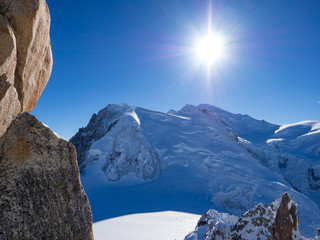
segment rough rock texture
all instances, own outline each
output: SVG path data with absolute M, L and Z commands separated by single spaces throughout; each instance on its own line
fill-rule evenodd
M 0 79 L 0 136 L 2 135 L 10 124 L 13 119 L 18 115 L 21 109 L 20 103 L 18 99 L 18 95 L 16 90 L 14 86 L 14 75 L 16 63 L 16 40 L 12 28 L 8 24 L 8 22 L 6 18 L 0 15 Z
M 292 201 L 286 192 L 281 199 L 276 200 L 268 206 L 262 203 L 249 210 L 239 218 L 225 213 L 219 213 L 214 210 L 210 210 L 201 217 L 194 232 L 192 232 L 184 239 L 189 240 L 211 240 L 215 239 L 234 240 L 265 239 L 269 240 L 273 239 L 280 240 L 291 240 L 295 239 L 298 240 L 306 239 L 299 233 L 298 226 L 297 205 Z
M 33 116 L 26 112 L 19 115 L 12 123 L 6 132 L 0 139 L 0 240 L 15 239 L 93 239 L 92 232 L 92 217 L 88 200 L 80 182 L 75 149 L 71 143 L 59 138 L 48 128 L 43 125 Z
M 69 142 L 73 143 L 76 148 L 77 152 L 77 156 L 78 162 L 80 169 L 82 165 L 83 165 L 87 155 L 87 153 L 91 146 L 93 142 L 94 142 L 102 138 L 112 127 L 110 124 L 107 129 L 103 126 L 105 125 L 104 120 L 104 119 L 109 118 L 113 118 L 114 116 L 113 114 L 105 111 L 100 111 L 98 115 L 97 114 L 93 114 L 88 124 L 85 128 L 80 128 L 76 135 L 71 138 Z
M 0 77 L 0 137 L 5 132 L 7 128 L 15 117 L 19 114 L 20 110 L 20 104 L 18 100 L 18 95 L 15 88 L 14 89 L 13 85 L 8 82 Z
M 8 21 L 4 16 L 0 15 L 0 43 L 1 41 L 0 50 L 0 75 L 2 79 L 3 80 L 8 82 L 11 84 L 15 83 L 14 82 L 14 75 L 16 64 L 16 51 L 17 53 L 16 44 L 16 39 L 12 28 L 9 26 Z
M 75 149 L 72 144 L 59 138 L 48 128 L 43 125 L 33 116 L 28 113 L 33 109 L 47 83 L 51 73 L 52 65 L 51 45 L 49 36 L 50 24 L 50 14 L 45 0 L 0 0 L 0 236 L 0 240 L 25 239 L 93 239 L 92 228 L 92 216 L 88 199 L 81 185 L 78 168 Z
M 274 237 L 275 237 L 280 240 L 293 239 L 292 236 L 293 232 L 298 231 L 298 221 L 297 210 L 297 206 L 296 204 L 292 204 L 291 200 L 288 194 L 286 192 L 282 197 L 282 199 L 279 208 L 278 208 L 274 224 Z
M 51 45 L 49 36 L 50 24 L 50 14 L 45 0 L 15 0 L 0 0 L 0 82 L 1 86 L 0 97 L 0 136 L 4 133 L 14 117 L 20 112 L 26 111 L 31 112 L 47 83 L 51 73 L 52 65 L 52 60 Z

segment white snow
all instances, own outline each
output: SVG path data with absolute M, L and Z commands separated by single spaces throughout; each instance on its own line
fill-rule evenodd
M 283 138 L 279 138 L 275 139 L 269 139 L 265 142 L 268 144 L 274 142 L 280 142 L 286 140 Z
M 306 120 L 308 121 L 303 121 L 291 124 L 285 124 L 280 126 L 278 130 L 275 131 L 275 135 L 276 134 L 289 128 L 298 127 L 309 127 L 311 131 L 314 131 L 320 129 L 320 121 L 316 121 Z
M 232 114 L 212 106 L 206 105 L 197 106 L 188 105 L 173 115 L 125 105 L 111 105 L 111 117 L 105 120 L 107 130 L 117 120 L 116 124 L 103 137 L 92 144 L 87 157 L 87 163 L 82 170 L 81 179 L 92 206 L 94 221 L 140 212 L 156 212 L 170 209 L 176 211 L 197 213 L 201 214 L 211 208 L 239 216 L 257 204 L 265 201 L 267 205 L 287 191 L 299 206 L 299 217 L 302 234 L 311 235 L 320 220 L 320 191 L 309 191 L 308 169 L 314 166 L 314 174 L 318 174 L 320 150 L 319 135 L 314 134 L 302 137 L 300 136 L 316 129 L 319 122 L 311 121 L 284 126 L 280 126 L 253 119 L 246 115 Z M 123 173 L 116 182 L 110 182 L 102 167 L 107 161 L 114 162 L 118 161 L 122 164 L 116 164 L 109 169 Z M 121 156 L 116 161 L 109 155 L 115 152 L 121 152 Z M 141 173 L 149 173 L 154 178 L 141 178 Z M 159 163 L 150 157 L 155 151 L 159 158 Z M 126 161 L 135 155 L 134 161 Z M 159 169 L 152 175 L 154 168 Z M 294 185 L 300 191 L 295 191 Z
M 140 120 L 137 115 L 134 111 L 129 112 L 125 113 L 125 114 L 129 116 L 131 116 L 140 126 Z
M 53 132 L 55 136 L 59 138 L 67 141 L 66 139 L 65 139 L 55 132 L 47 125 L 43 123 L 42 124 Z
M 320 129 L 316 130 L 315 130 L 302 135 L 301 137 L 310 135 L 315 134 L 319 134 L 320 133 Z
M 176 115 L 175 114 L 167 113 L 168 115 L 173 116 L 177 118 L 188 120 L 192 120 L 190 118 Z
M 183 240 L 189 231 L 195 227 L 200 216 L 199 215 L 181 212 L 169 211 L 163 211 L 165 212 L 144 213 L 128 215 L 105 220 L 93 224 L 94 240 L 168 240 Z

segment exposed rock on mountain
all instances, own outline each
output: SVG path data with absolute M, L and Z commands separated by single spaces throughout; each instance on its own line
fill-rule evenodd
M 275 219 L 273 227 L 274 231 L 274 237 L 275 237 L 280 240 L 291 239 L 296 239 L 299 237 L 298 230 L 298 223 L 297 208 L 297 204 L 293 203 L 287 193 L 285 193 L 282 197 L 280 204 L 277 210 Z
M 4 79 L 0 77 L 0 137 L 5 132 L 7 128 L 15 117 L 19 114 L 20 110 L 20 103 L 18 99 L 18 95 L 13 85 L 8 82 Z
M 118 181 L 123 177 L 131 173 L 135 174 L 139 178 L 146 180 L 151 180 L 157 177 L 161 170 L 161 166 L 158 154 L 153 147 L 142 134 L 140 127 L 140 121 L 133 107 L 132 108 L 125 104 L 121 105 L 109 105 L 98 113 L 93 115 L 87 127 L 79 129 L 78 133 L 69 141 L 74 144 L 77 150 L 78 156 L 78 161 L 80 169 L 84 168 L 93 161 L 99 161 L 101 170 L 103 171 L 109 181 Z M 101 150 L 101 148 L 105 150 L 108 149 L 107 152 Z
M 0 189 L 1 193 L 0 198 L 0 213 L 1 217 L 0 224 L 0 239 L 92 239 L 92 229 L 91 225 L 92 217 L 89 204 L 88 199 L 81 185 L 76 160 L 76 153 L 73 145 L 65 140 L 59 138 L 48 128 L 43 125 L 33 116 L 26 112 L 19 115 L 12 123 L 6 132 L 0 140 Z
M 0 112 L 4 114 L 0 114 L 0 136 L 4 133 L 14 117 L 20 112 L 26 111 L 31 112 L 47 83 L 51 73 L 52 65 L 52 60 L 51 45 L 49 36 L 50 22 L 50 14 L 46 2 L 43 0 L 36 1 L 32 0 L 17 1 L 7 0 L 2 0 L 0 4 L 0 82 L 1 91 L 0 98 Z
M 282 240 L 298 240 L 307 239 L 301 235 L 298 228 L 297 204 L 291 200 L 288 193 L 285 193 L 282 198 L 274 201 L 268 206 L 262 203 L 249 210 L 240 217 L 239 218 L 225 213 L 219 213 L 214 210 L 210 210 L 203 215 L 198 222 L 196 229 L 187 236 L 186 236 L 185 240 L 211 240 L 216 239 L 233 240 L 231 239 L 246 240 L 254 239 L 269 240 L 273 239 Z

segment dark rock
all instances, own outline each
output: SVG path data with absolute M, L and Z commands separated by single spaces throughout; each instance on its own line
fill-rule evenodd
M 96 141 L 103 137 L 107 132 L 108 130 L 106 130 L 103 119 L 104 120 L 107 116 L 108 118 L 108 112 L 100 111 L 98 115 L 97 114 L 93 114 L 88 124 L 85 128 L 80 128 L 76 135 L 71 138 L 70 141 L 75 146 L 77 153 L 78 165 L 79 163 L 80 168 L 86 158 L 87 151 L 88 151 L 91 146 L 92 142 Z M 111 127 L 109 125 L 108 129 Z
M 282 197 L 281 202 L 278 209 L 277 208 L 276 216 L 274 224 L 274 237 L 279 240 L 290 240 L 292 239 L 293 231 L 298 231 L 298 222 L 297 209 L 297 205 L 293 202 L 291 200 L 287 192 Z
M 309 168 L 308 171 L 308 176 L 309 186 L 311 190 L 320 190 L 320 171 L 318 171 L 312 168 Z
M 4 134 L 0 139 L 0 240 L 26 239 L 93 239 L 92 230 L 92 217 L 88 200 L 80 182 L 75 149 L 72 144 L 56 136 L 53 132 L 38 121 L 35 117 L 26 112 L 19 115 L 12 123 Z
M 278 159 L 278 166 L 280 169 L 284 169 L 288 166 L 287 165 L 289 159 L 287 157 L 281 156 L 279 154 Z

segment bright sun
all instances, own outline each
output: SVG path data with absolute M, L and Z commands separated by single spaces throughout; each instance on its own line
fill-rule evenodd
M 208 65 L 218 62 L 223 59 L 224 51 L 224 41 L 222 37 L 221 36 L 209 34 L 209 35 L 199 40 L 199 41 L 196 47 L 196 52 L 197 56 L 201 62 L 205 63 Z

